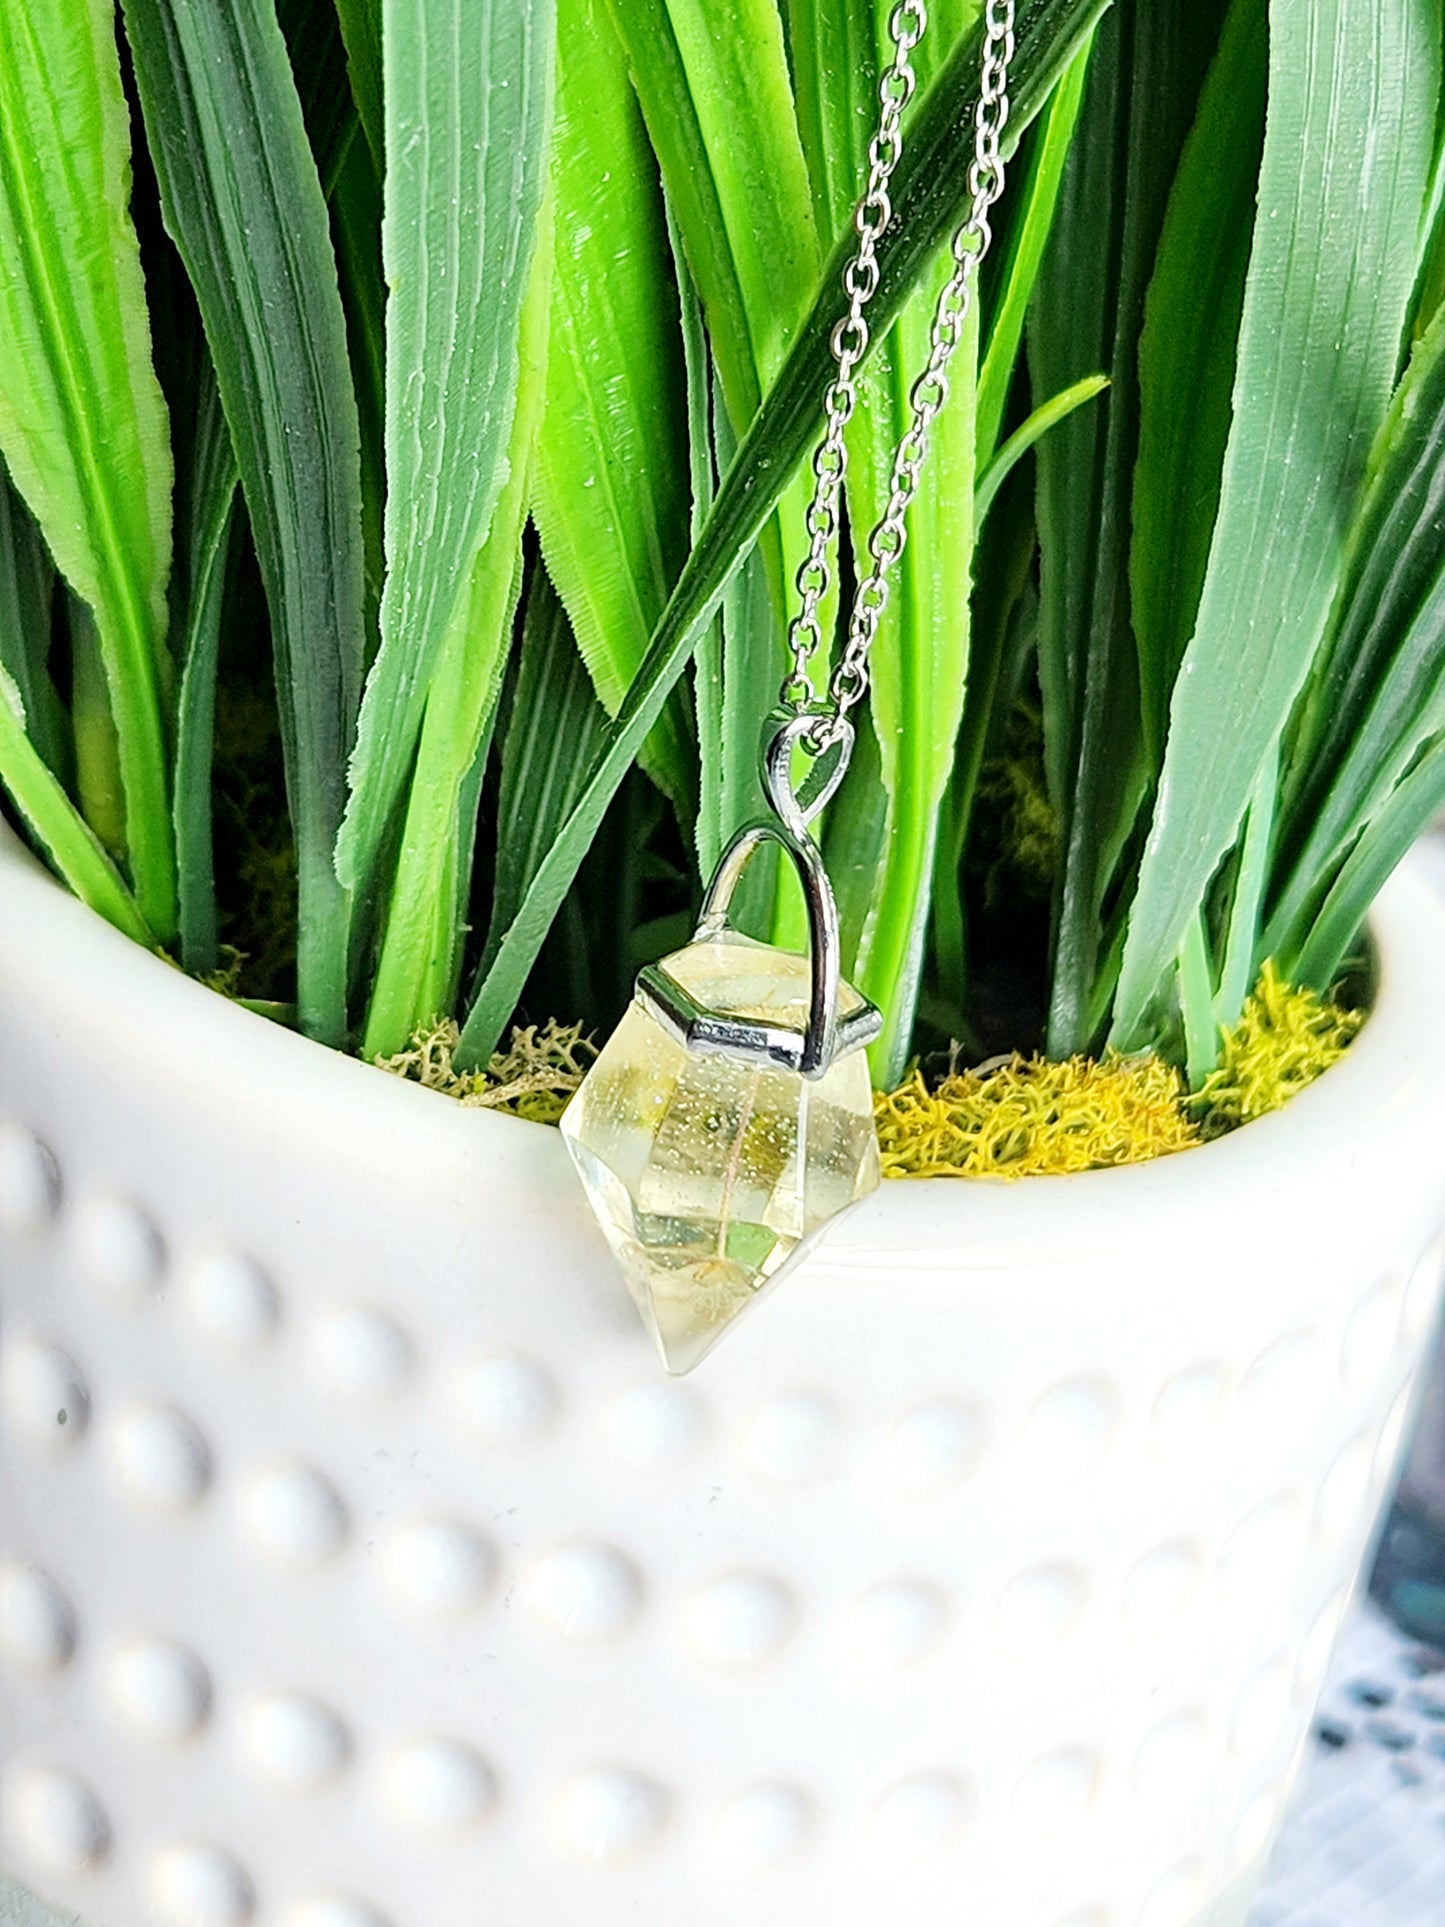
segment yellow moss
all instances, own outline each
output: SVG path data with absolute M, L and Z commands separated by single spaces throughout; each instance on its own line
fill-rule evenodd
M 1293 988 L 1280 978 L 1271 960 L 1265 963 L 1254 991 L 1247 999 L 1238 1025 L 1224 1033 L 1220 1065 L 1207 1079 L 1191 1103 L 1204 1137 L 1215 1138 L 1279 1107 L 1338 1060 L 1360 1028 L 1364 1013 L 1343 1008 L 1310 990 Z
M 1201 1135 L 1184 1110 L 1185 1090 L 1179 1073 L 1156 1056 L 1069 1059 L 1061 1063 L 1016 1055 L 996 1065 L 951 1074 L 932 1091 L 918 1072 L 899 1090 L 874 1100 L 885 1177 L 976 1176 L 1017 1177 L 1057 1175 L 1144 1161 L 1198 1144 Z
M 932 1090 L 917 1071 L 899 1091 L 874 1097 L 885 1177 L 1056 1175 L 1141 1162 L 1217 1137 L 1284 1104 L 1338 1060 L 1359 1029 L 1364 1015 L 1282 982 L 1272 963 L 1266 963 L 1236 1027 L 1224 1033 L 1220 1066 L 1192 1097 L 1179 1073 L 1157 1056 L 1076 1058 L 1060 1063 L 1017 1057 L 950 1075 Z
M 1267 962 L 1237 1026 L 1224 1034 L 1221 1065 L 1193 1097 L 1179 1072 L 1155 1054 L 1058 1061 L 1017 1056 L 951 1074 L 933 1089 L 917 1071 L 895 1092 L 874 1094 L 884 1177 L 985 1176 L 1012 1178 L 1066 1174 L 1144 1162 L 1215 1138 L 1281 1105 L 1339 1059 L 1364 1018 L 1308 991 L 1290 988 Z M 405 1051 L 377 1061 L 379 1067 L 472 1106 L 502 1110 L 537 1122 L 555 1123 L 598 1052 L 578 1025 L 519 1026 L 483 1070 L 463 1072 L 454 1063 L 460 1034 L 454 1021 L 440 1019 L 416 1031 Z
M 515 1027 L 505 1049 L 493 1054 L 484 1070 L 459 1071 L 454 1064 L 460 1035 L 456 1022 L 442 1018 L 415 1031 L 407 1048 L 393 1056 L 376 1059 L 378 1067 L 452 1097 L 466 1106 L 497 1109 L 540 1123 L 555 1124 L 596 1054 L 595 1046 L 582 1034 L 580 1025 L 562 1026 L 552 1019 L 543 1026 Z

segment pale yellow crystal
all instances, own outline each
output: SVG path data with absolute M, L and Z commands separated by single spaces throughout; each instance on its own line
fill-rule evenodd
M 774 1066 L 687 1052 L 641 999 L 634 1001 L 563 1115 L 561 1128 L 597 1217 L 669 1372 L 689 1372 L 822 1225 L 878 1186 L 880 1170 L 866 1055 L 858 1050 L 840 1058 L 816 1081 Z M 727 933 L 666 958 L 664 968 L 708 1009 L 802 1028 L 807 1017 L 809 960 Z M 862 1004 L 855 990 L 842 986 L 840 1016 Z

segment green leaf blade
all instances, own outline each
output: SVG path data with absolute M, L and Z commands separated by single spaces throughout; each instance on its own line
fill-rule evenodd
M 677 273 L 686 393 L 690 503 L 688 528 L 690 542 L 696 541 L 717 492 L 718 434 L 730 433 L 724 408 L 714 408 L 715 373 L 709 354 L 701 307 L 669 208 L 668 231 Z M 730 746 L 724 741 L 724 637 L 720 614 L 698 641 L 694 659 L 693 702 L 698 754 L 698 806 L 694 826 L 694 843 L 700 875 L 711 878 L 725 843 L 724 824 L 730 820 L 725 762 Z
M 799 133 L 811 183 L 818 233 L 831 241 L 844 227 L 859 197 L 862 181 L 858 168 L 878 116 L 878 10 L 871 0 L 782 0 L 790 67 L 792 72 Z M 930 29 L 930 52 L 937 41 L 936 21 Z
M 1412 0 L 1391 0 L 1363 11 L 1344 0 L 1271 0 L 1270 96 L 1254 250 L 1246 290 L 1231 434 L 1214 537 L 1197 622 L 1172 696 L 1169 739 L 1121 970 L 1112 1035 L 1124 1047 L 1139 1036 L 1147 1006 L 1215 869 L 1234 840 L 1263 764 L 1308 674 L 1341 572 L 1348 519 L 1386 404 L 1413 291 L 1440 73 L 1439 31 Z
M 29 735 L 47 765 L 62 778 L 66 770 L 64 717 L 48 664 L 55 572 L 37 527 L 0 463 L 0 668 L 9 673 L 21 704 Z
M 1055 894 L 1052 974 L 1045 1048 L 1058 1059 L 1097 1045 L 1094 1016 L 1106 955 L 1111 899 L 1152 777 L 1140 700 L 1138 652 L 1131 623 L 1128 572 L 1131 493 L 1139 430 L 1137 351 L 1146 293 L 1175 161 L 1184 142 L 1217 30 L 1219 3 L 1164 8 L 1131 0 L 1105 19 L 1095 39 L 1076 133 L 1066 164 L 1048 251 L 1029 319 L 1029 363 L 1035 401 L 1042 403 L 1097 371 L 1109 375 L 1110 391 L 1098 408 L 1076 412 L 1040 443 L 1036 461 L 1040 571 L 1039 668 L 1049 795 L 1059 818 L 1061 859 Z
M 383 518 L 385 493 L 385 292 L 381 254 L 381 187 L 370 150 L 365 142 L 352 140 L 329 198 L 340 285 L 347 328 L 360 428 L 367 660 L 375 654 L 384 570 Z
M 216 970 L 219 960 L 212 818 L 212 781 L 217 680 L 227 573 L 237 522 L 238 469 L 214 379 L 206 382 L 199 402 L 185 533 L 186 612 L 177 714 L 174 806 L 179 878 L 181 959 L 194 975 Z
M 27 735 L 19 690 L 7 671 L 0 666 L 0 778 L 15 807 L 59 875 L 78 898 L 137 943 L 153 948 L 156 939 L 103 848 Z
M 1023 202 L 1010 228 L 1001 276 L 1001 289 L 991 318 L 978 381 L 976 457 L 980 471 L 987 471 L 997 451 L 1007 402 L 1024 333 L 1026 314 L 1043 261 L 1059 200 L 1065 167 L 1083 102 L 1092 50 L 1092 34 L 1075 56 L 1060 82 L 1041 127 L 1028 175 L 1014 190 Z
M 687 553 L 689 476 L 683 353 L 660 182 L 620 45 L 603 0 L 558 0 L 560 58 L 552 160 L 556 232 L 546 405 L 538 436 L 532 507 L 549 575 L 560 595 L 601 700 L 615 714 Z M 692 750 L 675 704 L 665 711 L 644 752 L 644 764 L 686 814 L 697 786 Z
M 533 452 L 545 389 L 552 255 L 551 234 L 544 232 L 532 261 L 514 349 L 519 370 L 505 463 L 506 479 L 434 664 L 387 911 L 383 943 L 366 1025 L 364 1054 L 372 1058 L 400 1051 L 414 1030 L 450 1010 L 460 973 L 477 791 L 490 742 L 520 586 L 521 541 L 531 483 Z
M 1445 670 L 1438 641 L 1445 628 L 1445 563 L 1439 534 L 1445 515 L 1445 317 L 1442 313 L 1419 341 L 1392 404 L 1352 532 L 1350 555 L 1328 635 L 1289 746 L 1289 769 L 1266 945 L 1285 969 L 1295 953 L 1333 868 L 1377 810 L 1436 726 L 1432 720 Z
M 1162 761 L 1170 695 L 1198 610 L 1218 505 L 1224 457 L 1232 422 L 1236 348 L 1254 225 L 1267 73 L 1267 0 L 1234 0 L 1171 193 L 1139 344 L 1140 429 L 1132 508 L 1134 534 L 1129 558 L 1132 617 L 1138 646 L 1144 722 L 1154 768 Z
M 382 105 L 382 25 L 380 0 L 336 0 L 336 12 L 346 51 L 350 84 L 359 119 L 375 164 L 379 170 L 385 162 L 385 140 Z
M 819 265 L 811 186 L 798 131 L 782 23 L 774 0 L 732 0 L 723 8 L 704 0 L 609 0 L 666 188 L 668 204 L 706 320 L 708 339 L 734 441 L 746 431 L 796 335 Z M 787 661 L 781 637 L 793 598 L 793 574 L 808 549 L 805 515 L 812 477 L 800 475 L 777 497 L 777 513 L 761 540 L 761 563 L 772 602 L 772 624 L 743 619 L 736 603 L 725 632 L 724 714 L 729 695 L 779 687 Z M 785 945 L 797 940 L 801 902 L 787 886 L 779 897 L 773 935 Z M 742 822 L 728 813 L 732 798 L 757 792 L 751 778 L 712 788 L 724 808 L 720 829 L 725 841 Z M 823 634 L 829 633 L 836 602 L 830 595 L 820 615 Z
M 197 295 L 240 474 L 271 615 L 287 790 L 296 844 L 299 883 L 298 1008 L 302 1029 L 322 1041 L 339 1045 L 345 1038 L 350 906 L 332 867 L 363 653 L 359 430 L 326 208 L 273 0 L 126 0 L 125 15 L 165 217 Z
M 124 859 L 126 844 L 126 798 L 118 732 L 108 691 L 104 647 L 91 606 L 72 590 L 66 596 L 66 620 L 70 649 L 70 678 L 69 705 L 76 797 L 82 814 L 99 841 L 117 863 Z
M 165 939 L 175 930 L 176 883 L 167 794 L 161 688 L 170 550 L 171 459 L 166 409 L 152 363 L 150 331 L 138 247 L 129 214 L 130 130 L 108 0 L 17 0 L 0 10 L 0 359 L 0 450 L 62 573 L 95 614 L 125 792 L 126 839 L 137 891 L 151 925 Z
M 764 721 L 776 704 L 777 685 L 775 608 L 761 543 L 749 552 L 726 586 L 714 624 L 700 645 L 696 662 L 702 797 L 709 805 L 706 831 L 699 838 L 700 871 L 705 879 L 712 875 L 725 845 L 743 824 L 767 814 L 769 807 L 762 784 L 760 751 Z M 772 936 L 777 907 L 780 873 L 774 852 L 764 848 L 747 868 L 734 895 L 731 915 L 737 927 L 759 937 Z M 738 445 L 716 380 L 710 416 L 716 467 L 726 473 Z
M 948 783 L 966 695 L 970 653 L 974 524 L 975 388 L 978 349 L 977 308 L 972 309 L 949 373 L 949 402 L 932 429 L 930 456 L 908 514 L 908 542 L 894 569 L 892 590 L 875 638 L 870 667 L 870 710 L 880 754 L 880 778 L 887 801 L 885 835 L 853 970 L 856 987 L 884 1013 L 884 1031 L 869 1051 L 875 1082 L 884 1089 L 900 1083 L 907 1061 L 921 976 L 942 800 Z M 936 265 L 900 316 L 864 383 L 866 411 L 849 447 L 853 465 L 849 500 L 860 546 L 889 498 L 892 449 L 910 421 L 910 386 L 927 358 L 933 301 L 953 264 Z M 869 566 L 866 552 L 856 557 L 859 570 Z
M 1415 767 L 1395 788 L 1381 810 L 1364 831 L 1334 881 L 1293 968 L 1298 983 L 1328 995 L 1351 946 L 1357 941 L 1370 907 L 1387 880 L 1427 826 L 1445 806 L 1445 735 L 1442 731 L 1423 747 Z
M 1018 463 L 1042 438 L 1080 408 L 1104 392 L 1109 386 L 1109 378 L 1103 374 L 1083 378 L 1061 393 L 1036 408 L 996 453 L 979 477 L 975 492 L 975 518 L 981 525 L 1005 481 Z
M 550 0 L 384 0 L 384 107 L 387 161 L 383 224 L 387 306 L 385 582 L 380 611 L 381 643 L 367 681 L 350 769 L 351 793 L 335 856 L 342 882 L 368 900 L 380 889 L 379 862 L 403 798 L 438 657 L 470 590 L 472 571 L 507 479 L 507 449 L 517 393 L 519 314 L 538 242 L 551 113 L 555 16 Z
M 491 928 L 498 935 L 510 926 L 550 845 L 573 808 L 588 767 L 605 732 L 608 721 L 570 627 L 565 608 L 544 569 L 534 576 L 523 621 L 517 675 L 508 725 L 502 747 L 496 859 Z
M 781 27 L 774 0 L 733 0 L 722 10 L 703 0 L 610 0 L 708 323 L 711 342 L 732 418 L 739 430 L 749 422 L 796 332 L 819 265 L 810 184 L 796 125 Z

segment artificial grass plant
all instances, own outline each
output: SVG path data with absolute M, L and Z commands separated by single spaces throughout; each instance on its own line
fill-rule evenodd
M 638 966 L 684 940 L 718 849 L 759 806 L 758 733 L 779 681 L 807 488 L 887 22 L 889 0 L 123 0 L 14 0 L 0 23 L 0 780 L 19 819 L 71 888 L 116 925 L 210 979 L 234 949 L 239 990 L 325 1043 L 478 1082 L 513 1024 L 612 1022 Z M 1445 797 L 1445 333 L 1440 0 L 1020 1 L 1008 146 L 1016 151 L 972 337 L 961 348 L 876 649 L 858 753 L 819 830 L 842 910 L 845 972 L 885 1013 L 871 1069 L 883 1089 L 952 1040 L 973 1057 L 1038 1050 L 1101 1091 L 1141 1052 L 1210 1108 L 1251 997 L 1330 992 L 1385 876 Z M 874 523 L 940 277 L 939 250 L 966 207 L 979 43 L 976 0 L 936 0 L 894 189 L 847 484 L 851 529 Z M 800 932 L 789 884 L 758 866 L 746 893 L 748 927 L 788 943 Z

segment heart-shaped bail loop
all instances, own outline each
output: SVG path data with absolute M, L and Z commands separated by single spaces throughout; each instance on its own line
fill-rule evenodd
M 795 837 L 806 838 L 808 826 L 834 795 L 846 773 L 854 742 L 853 723 L 822 704 L 795 711 L 775 711 L 765 724 L 762 763 L 763 784 L 770 803 L 780 821 Z M 793 781 L 794 754 L 800 747 L 816 758 L 799 791 Z

